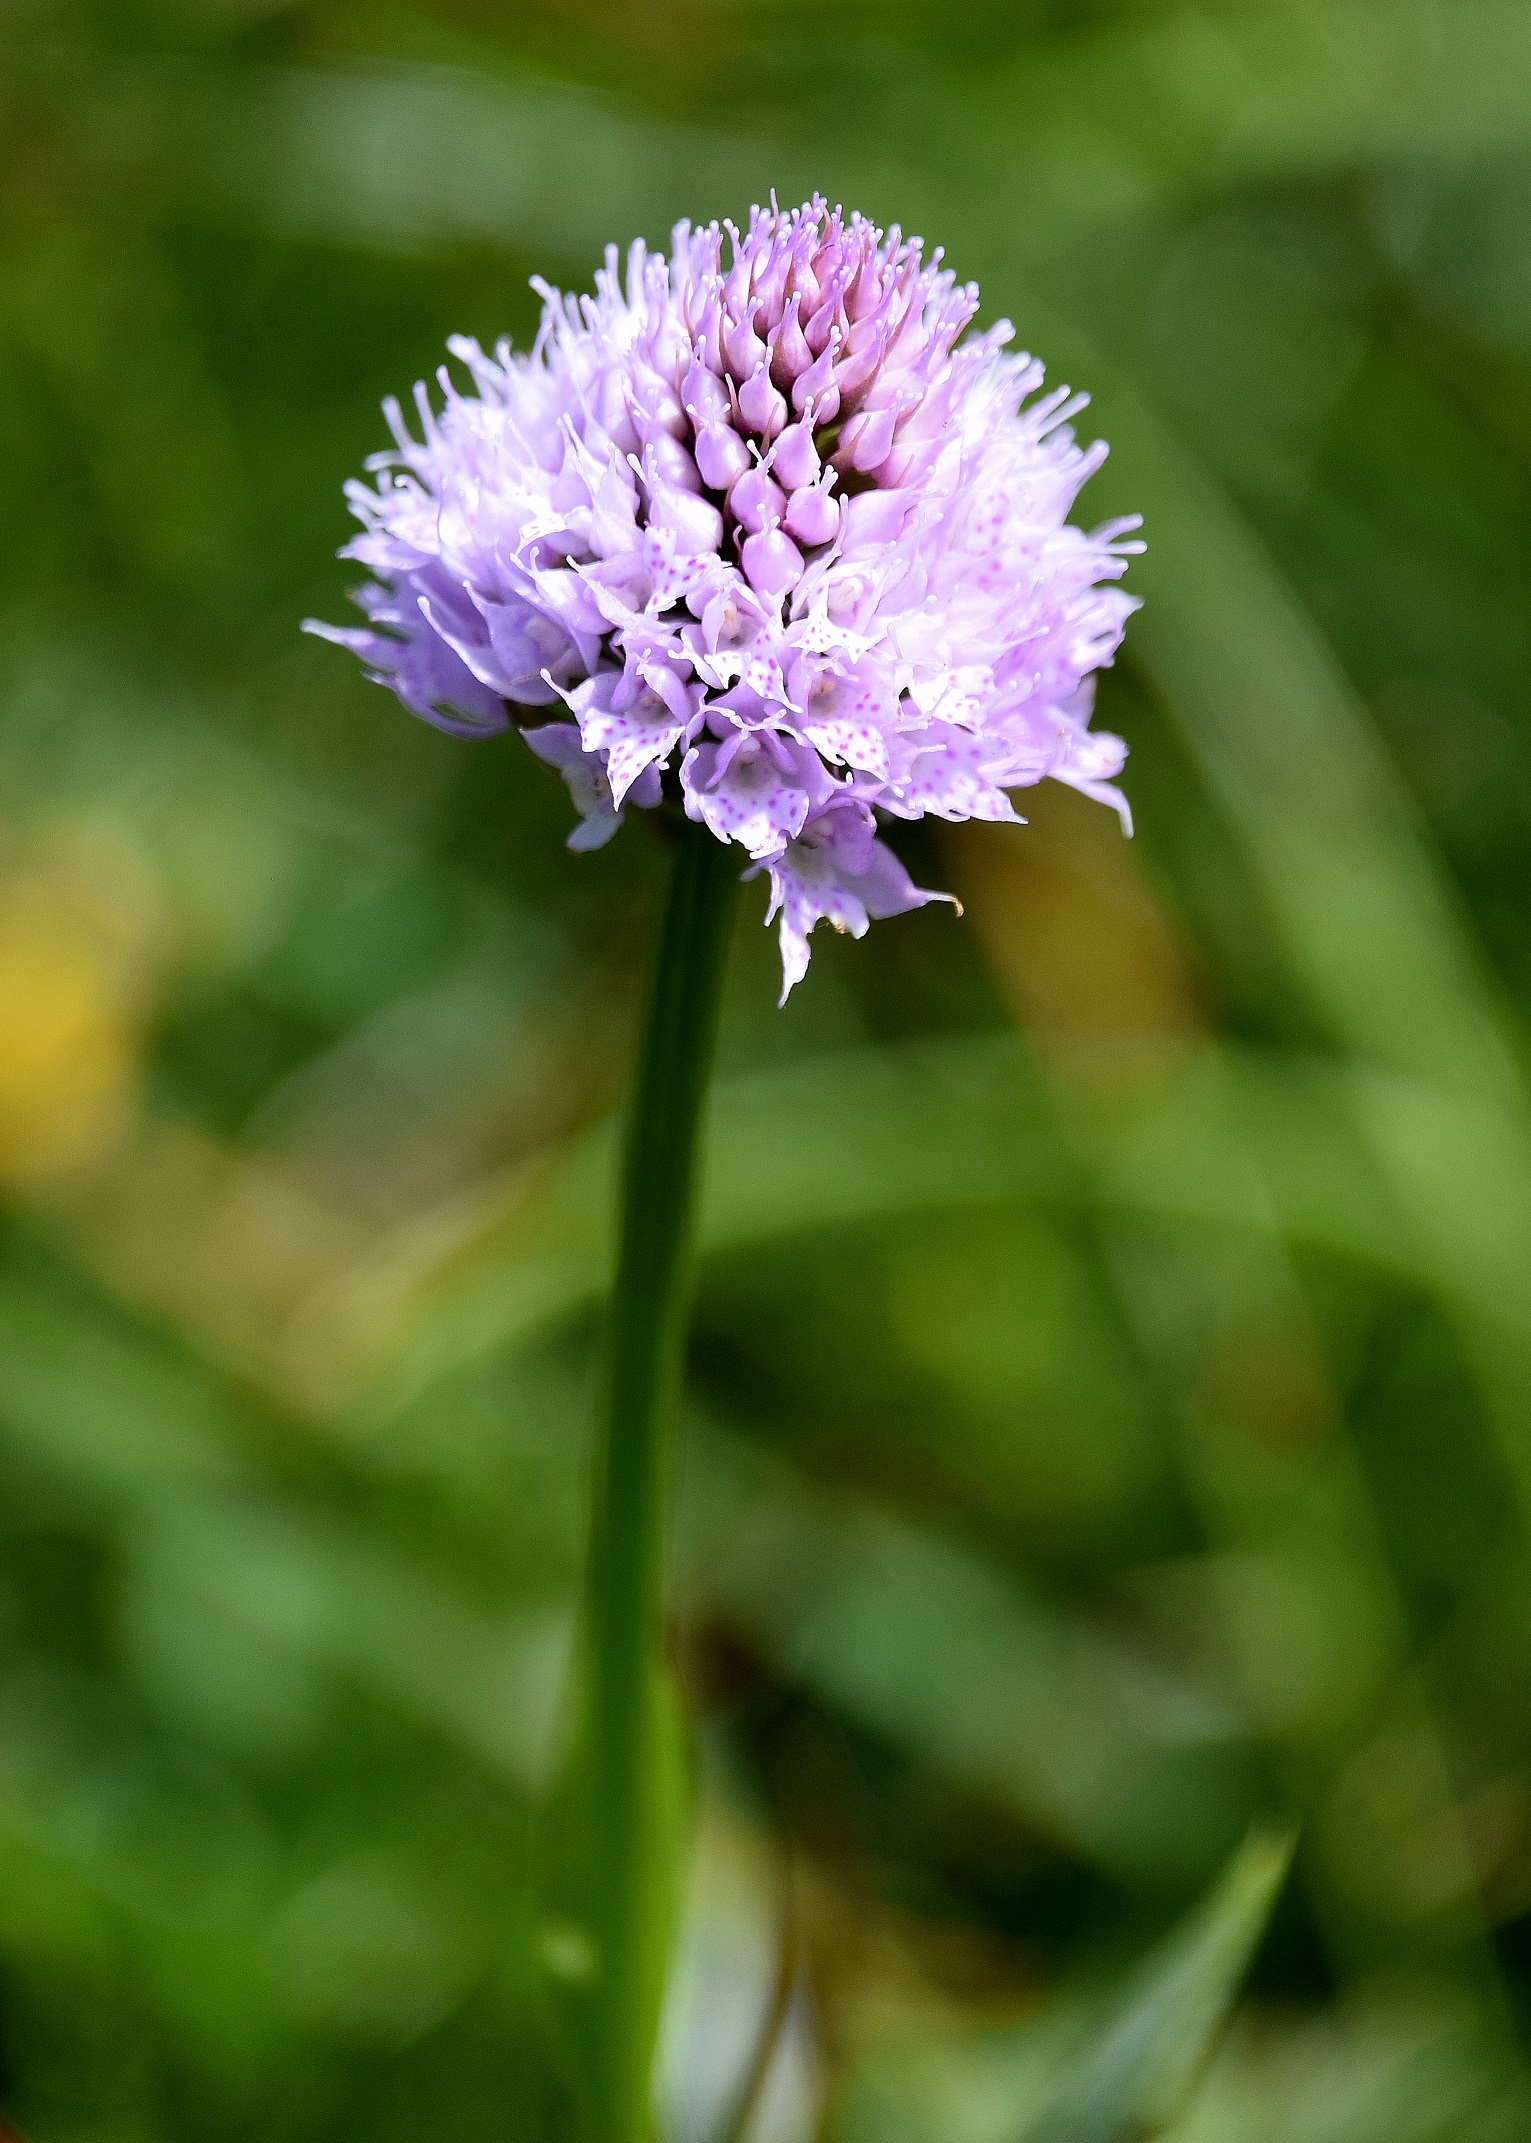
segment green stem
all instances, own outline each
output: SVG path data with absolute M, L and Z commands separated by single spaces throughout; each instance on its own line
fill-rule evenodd
M 739 858 L 700 826 L 682 827 L 651 977 L 626 1155 L 609 1377 L 599 1450 L 589 1597 L 594 1912 L 599 1958 L 595 2084 L 597 2143 L 643 2143 L 649 2127 L 649 2096 L 668 1918 L 662 1880 L 661 1597 L 668 1428 L 681 1372 L 702 1110 L 710 1072 Z

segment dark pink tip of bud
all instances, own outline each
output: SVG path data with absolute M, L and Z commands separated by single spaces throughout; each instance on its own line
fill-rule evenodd
M 715 490 L 728 491 L 750 468 L 750 454 L 745 442 L 732 427 L 723 422 L 707 426 L 698 433 L 695 450 L 696 463 L 706 484 Z
M 803 571 L 803 559 L 795 544 L 778 526 L 748 536 L 742 548 L 741 559 L 746 577 L 756 592 L 769 598 L 779 598 L 795 586 Z
M 794 492 L 789 501 L 783 526 L 804 547 L 811 549 L 832 541 L 840 529 L 841 504 L 819 485 L 809 485 Z

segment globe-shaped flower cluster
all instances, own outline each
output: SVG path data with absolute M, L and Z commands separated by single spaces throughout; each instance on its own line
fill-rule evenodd
M 534 708 L 551 712 L 521 734 L 564 777 L 580 815 L 571 848 L 600 846 L 628 808 L 673 802 L 769 875 L 787 993 L 807 969 L 809 932 L 822 917 L 846 932 L 930 900 L 878 834 L 885 819 L 1017 820 L 1008 792 L 1051 776 L 1117 806 L 1123 743 L 1089 728 L 1094 671 L 1111 660 L 1133 602 L 1118 587 L 1135 521 L 1082 532 L 1066 516 L 1106 448 L 1078 446 L 1068 422 L 1084 403 L 1061 389 L 1037 398 L 1042 366 L 1006 352 L 1008 322 L 962 341 L 979 296 L 907 239 L 814 200 L 795 212 L 755 209 L 748 229 L 676 227 L 670 262 L 634 244 L 623 283 L 613 247 L 593 297 L 567 298 L 539 283 L 545 317 L 531 353 L 450 341 L 475 390 L 463 394 L 443 366 L 441 411 L 416 387 L 422 442 L 386 404 L 397 449 L 372 458 L 375 485 L 347 486 L 362 532 L 344 550 L 374 576 L 356 595 L 366 628 L 308 627 L 354 650 L 411 712 L 457 735 L 487 736 Z

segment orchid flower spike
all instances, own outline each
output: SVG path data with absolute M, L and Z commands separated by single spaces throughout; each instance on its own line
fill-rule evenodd
M 418 440 L 393 402 L 385 406 L 396 443 L 347 494 L 362 531 L 344 550 L 372 574 L 356 596 L 365 627 L 306 626 L 354 651 L 411 712 L 458 736 L 489 736 L 517 722 L 530 749 L 564 776 L 580 816 L 570 847 L 599 846 L 632 808 L 678 805 L 769 878 L 787 993 L 805 972 L 818 920 L 860 936 L 869 922 L 946 896 L 918 889 L 879 833 L 889 819 L 1018 820 L 1010 793 L 1051 776 L 1129 814 L 1114 780 L 1126 756 L 1121 740 L 1090 728 L 1094 673 L 1111 661 L 1135 601 L 1120 590 L 1136 519 L 1082 532 L 1067 516 L 1107 449 L 1079 446 L 1070 425 L 1086 399 L 1042 388 L 1042 365 L 1008 351 L 1009 323 L 968 335 L 979 295 L 905 237 L 815 199 L 794 212 L 754 209 L 748 230 L 676 227 L 670 261 L 633 245 L 623 279 L 612 247 L 592 298 L 568 298 L 542 285 L 544 324 L 529 355 L 456 337 L 448 346 L 473 383 L 465 394 L 443 367 L 441 410 L 417 387 Z

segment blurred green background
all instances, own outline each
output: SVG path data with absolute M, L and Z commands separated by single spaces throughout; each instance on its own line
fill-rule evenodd
M 1130 741 L 1136 841 L 1075 795 L 1034 792 L 1030 829 L 912 829 L 910 864 L 965 900 L 826 943 L 784 1014 L 758 885 L 745 897 L 731 977 L 673 1555 L 673 1649 L 697 1723 L 697 1852 L 661 2087 L 669 2143 L 716 2143 L 789 1927 L 792 1999 L 750 2133 L 756 2143 L 1016 2143 L 1071 2019 L 1198 1896 L 1255 1820 L 1298 1819 L 1299 1858 L 1242 2006 L 1175 2143 L 1510 2143 L 1531 2134 L 1531 31 L 1527 0 L 539 0 L 5 0 L 0 49 L 0 1904 L 0 2107 L 36 2143 L 563 2138 L 570 2118 L 552 1995 L 580 1958 L 538 1906 L 538 1799 L 556 1761 L 618 1106 L 661 858 L 639 825 L 595 858 L 569 858 L 564 791 L 513 742 L 464 746 L 413 722 L 297 621 L 345 615 L 341 483 L 385 439 L 377 402 L 434 370 L 447 332 L 532 334 L 531 272 L 582 288 L 606 243 L 817 189 L 926 234 L 1093 408 L 1114 453 L 1082 513 L 1145 512 L 1140 614 L 1100 710 Z

